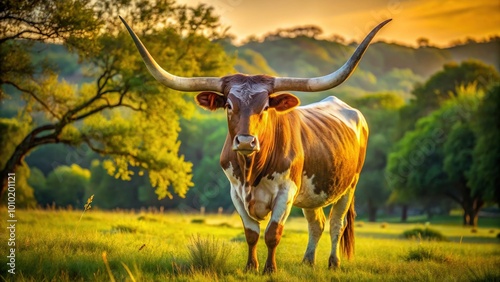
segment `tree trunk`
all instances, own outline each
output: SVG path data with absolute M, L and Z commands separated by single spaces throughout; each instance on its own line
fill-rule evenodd
M 427 220 L 431 220 L 432 219 L 434 215 L 432 209 L 429 207 L 427 207 L 426 210 L 427 216 Z
M 8 177 L 9 173 L 15 173 L 16 169 L 20 165 L 27 153 L 28 153 L 34 148 L 40 145 L 44 144 L 55 143 L 59 142 L 57 135 L 60 130 L 57 130 L 54 125 L 46 125 L 37 128 L 31 131 L 21 142 L 16 148 L 11 156 L 0 173 L 1 188 L 0 195 L 0 200 L 3 198 L 4 194 L 7 189 L 8 181 Z M 57 132 L 51 134 L 40 137 L 35 137 L 40 133 L 47 131 L 48 130 L 55 130 Z
M 408 205 L 404 204 L 402 207 L 401 220 L 402 222 L 406 222 L 408 217 Z
M 5 192 L 7 188 L 8 182 L 8 177 L 9 173 L 15 173 L 16 169 L 21 163 L 25 156 L 30 150 L 29 146 L 24 141 L 17 146 L 14 152 L 5 165 L 5 166 L 0 173 L 1 185 L 0 199 L 2 199 Z
M 463 221 L 464 226 L 476 227 L 477 226 L 478 212 L 476 212 L 472 209 L 468 209 L 464 210 L 464 223 Z
M 373 205 L 372 201 L 369 200 L 368 203 L 368 221 L 371 222 L 376 222 L 377 210 L 378 210 L 376 206 Z
M 476 227 L 477 225 L 479 211 L 483 207 L 484 203 L 482 199 L 482 195 L 473 195 L 472 191 L 466 184 L 465 177 L 462 181 L 457 183 L 457 185 L 460 189 L 460 196 L 456 196 L 452 193 L 446 194 L 453 200 L 460 204 L 464 211 L 463 218 L 463 226 L 471 226 Z
M 464 226 L 477 227 L 478 222 L 478 218 L 479 212 L 482 207 L 484 203 L 479 197 L 472 199 L 466 203 L 465 202 L 463 203 L 468 205 L 464 207 L 464 223 L 463 221 Z

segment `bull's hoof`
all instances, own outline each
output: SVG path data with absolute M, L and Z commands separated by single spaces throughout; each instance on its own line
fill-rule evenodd
M 245 272 L 258 272 L 259 265 L 257 264 L 259 263 L 248 263 L 245 268 Z
M 267 263 L 264 269 L 263 274 L 271 274 L 276 273 L 277 269 L 276 265 L 267 265 Z
M 301 262 L 306 265 L 313 266 L 315 265 L 315 263 L 314 259 L 312 259 L 304 257 L 303 261 Z
M 340 268 L 340 259 L 336 258 L 337 257 L 330 256 L 328 266 L 329 269 L 336 269 Z

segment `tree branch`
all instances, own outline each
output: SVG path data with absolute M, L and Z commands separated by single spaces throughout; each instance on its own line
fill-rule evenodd
M 125 104 L 120 101 L 116 104 L 109 105 L 111 104 L 101 106 L 94 109 L 86 113 L 82 114 L 79 116 L 73 118 L 70 120 L 75 121 L 80 120 L 97 113 L 105 109 L 110 109 L 122 106 L 125 107 L 129 108 L 135 111 L 142 111 L 142 109 L 141 108 L 137 108 L 131 105 L 127 104 Z
M 61 117 L 54 112 L 47 104 L 36 95 L 33 91 L 25 89 L 21 87 L 15 83 L 11 81 L 2 81 L 6 84 L 8 84 L 14 87 L 19 90 L 19 91 L 24 92 L 30 95 L 46 109 L 51 115 L 57 119 L 61 120 Z
M 453 200 L 462 205 L 463 204 L 463 200 L 459 198 L 459 197 L 455 195 L 450 192 L 446 191 L 444 194 L 449 197 Z
M 120 90 L 118 89 L 112 89 L 104 91 L 102 91 L 111 77 L 115 75 L 113 74 L 112 74 L 110 70 L 105 70 L 99 77 L 96 82 L 97 86 L 97 90 L 95 95 L 92 98 L 78 106 L 67 112 L 63 117 L 68 118 L 72 120 L 77 120 L 81 118 L 73 118 L 73 116 L 82 110 L 86 108 L 96 101 L 96 100 L 101 99 L 103 95 L 110 93 L 120 92 Z M 104 81 L 101 86 L 101 83 L 104 78 Z M 109 105 L 109 100 L 108 103 Z
M 129 153 L 121 151 L 115 151 L 105 150 L 98 148 L 93 145 L 91 140 L 86 136 L 84 136 L 83 141 L 88 145 L 91 150 L 99 154 L 104 155 L 109 155 L 124 156 L 128 156 L 133 158 L 137 160 L 136 156 L 133 155 Z

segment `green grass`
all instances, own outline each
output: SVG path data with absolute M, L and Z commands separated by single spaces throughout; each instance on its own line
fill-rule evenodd
M 500 226 L 478 227 L 476 233 L 459 225 L 429 224 L 448 238 L 448 242 L 427 241 L 416 239 L 403 239 L 401 235 L 404 231 L 425 226 L 419 223 L 401 224 L 388 221 L 384 224 L 364 222 L 356 226 L 356 254 L 353 261 L 343 260 L 340 269 L 333 271 L 327 269 L 330 244 L 328 229 L 319 242 L 316 267 L 301 264 L 307 241 L 307 227 L 304 218 L 290 218 L 285 227 L 284 235 L 277 252 L 278 273 L 266 277 L 259 273 L 245 273 L 244 268 L 247 255 L 247 248 L 241 223 L 237 215 L 187 215 L 171 213 L 160 214 L 144 213 L 87 211 L 79 222 L 81 211 L 71 211 L 17 210 L 16 215 L 18 220 L 16 232 L 16 272 L 14 276 L 7 273 L 4 254 L 7 254 L 7 242 L 2 238 L 0 252 L 3 259 L 0 268 L 0 277 L 8 281 L 110 281 L 111 277 L 107 269 L 104 254 L 112 276 L 117 281 L 285 281 L 496 281 L 500 280 L 500 240 L 495 237 L 500 231 Z M 267 254 L 265 243 L 262 237 L 257 247 L 261 273 Z M 208 262 L 199 257 L 200 253 L 214 257 Z M 6 214 L 6 209 L 0 209 L 2 215 Z

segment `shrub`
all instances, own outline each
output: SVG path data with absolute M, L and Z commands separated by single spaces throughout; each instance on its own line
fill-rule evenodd
M 413 228 L 415 229 L 405 231 L 402 235 L 404 238 L 413 239 L 420 239 L 432 241 L 448 241 L 448 239 L 440 232 L 436 230 L 427 227 L 423 229 L 421 228 Z
M 425 247 L 421 245 L 420 245 L 416 248 L 414 248 L 410 249 L 408 253 L 404 258 L 407 261 L 427 261 L 446 262 L 451 261 L 449 257 L 439 252 L 435 249 L 429 247 Z
M 192 218 L 191 223 L 198 224 L 204 224 L 206 223 L 205 219 L 193 219 Z
M 228 260 L 231 254 L 232 249 L 229 245 L 214 238 L 215 237 L 207 238 L 203 238 L 199 236 L 192 237 L 188 246 L 190 261 L 190 263 L 193 269 L 214 273 L 223 273 L 226 268 Z

